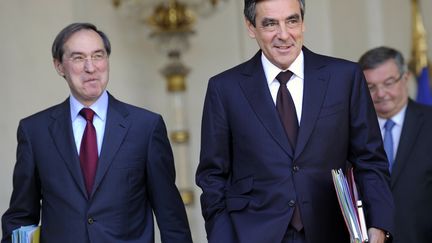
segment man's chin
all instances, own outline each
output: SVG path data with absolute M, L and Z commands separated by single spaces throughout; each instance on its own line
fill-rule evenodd
M 389 110 L 376 110 L 377 113 L 379 117 L 383 118 L 387 118 L 389 115 L 391 111 Z

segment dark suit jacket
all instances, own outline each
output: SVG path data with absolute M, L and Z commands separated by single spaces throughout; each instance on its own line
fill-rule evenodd
M 355 174 L 366 208 L 368 225 L 391 231 L 394 207 L 389 186 L 388 166 L 375 113 L 363 75 L 357 65 L 347 61 L 315 54 L 303 47 L 304 57 L 304 89 L 302 115 L 297 144 L 295 150 L 290 146 L 269 91 L 261 61 L 261 51 L 256 54 L 251 60 L 211 78 L 209 82 L 203 112 L 200 162 L 197 172 L 196 182 L 204 190 L 201 198 L 202 210 L 206 223 L 207 236 L 210 243 L 272 243 L 281 242 L 292 216 L 295 202 L 299 203 L 307 241 L 311 243 L 320 242 L 349 242 L 347 230 L 339 208 L 331 176 L 331 169 L 345 168 L 347 161 L 351 161 L 355 168 Z
M 406 112 L 400 140 L 391 177 L 391 188 L 393 193 L 396 210 L 395 232 L 394 243 L 428 243 L 432 242 L 432 107 L 422 105 L 409 100 Z
M 164 123 L 160 115 L 121 102 L 110 96 L 104 137 L 92 194 L 88 199 L 85 187 L 73 134 L 71 123 L 69 100 L 24 119 L 19 123 L 18 134 L 17 162 L 14 169 L 13 190 L 10 207 L 2 217 L 3 243 L 10 242 L 11 231 L 23 225 L 38 224 L 41 214 L 41 242 L 84 243 L 134 242 L 147 243 L 154 242 L 154 233 L 153 212 L 156 216 L 163 242 L 192 242 L 184 206 L 175 185 L 175 172 L 171 148 L 168 140 Z

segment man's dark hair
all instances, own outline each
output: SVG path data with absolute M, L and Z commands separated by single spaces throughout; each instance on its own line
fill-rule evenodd
M 401 74 L 406 71 L 406 67 L 405 67 L 403 55 L 397 50 L 389 47 L 381 46 L 382 47 L 377 47 L 370 50 L 363 54 L 360 58 L 358 62 L 362 70 L 373 69 L 386 62 L 389 60 L 394 60 Z
M 103 41 L 105 50 L 108 56 L 110 55 L 111 51 L 111 47 L 110 42 L 106 34 L 99 30 L 98 30 L 96 26 L 90 23 L 72 23 L 60 31 L 56 37 L 52 45 L 52 56 L 53 58 L 62 62 L 62 58 L 64 53 L 64 45 L 67 40 L 75 33 L 81 30 L 92 30 L 99 34 Z
M 245 0 L 244 3 L 244 14 L 247 20 L 255 26 L 256 26 L 255 20 L 256 18 L 256 3 L 260 1 L 261 0 Z M 305 8 L 305 0 L 298 0 L 299 4 L 300 4 L 301 16 L 302 20 L 304 20 Z

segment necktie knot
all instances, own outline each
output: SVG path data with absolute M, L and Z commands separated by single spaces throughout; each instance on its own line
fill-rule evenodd
M 83 117 L 88 121 L 91 122 L 93 121 L 93 119 L 95 113 L 92 109 L 88 108 L 84 108 L 78 113 Z
M 390 119 L 388 119 L 385 123 L 384 127 L 386 131 L 391 131 L 395 124 L 395 122 Z
M 280 72 L 276 77 L 276 78 L 280 83 L 282 85 L 286 85 L 287 83 L 290 79 L 293 74 L 291 71 L 288 70 L 284 72 Z

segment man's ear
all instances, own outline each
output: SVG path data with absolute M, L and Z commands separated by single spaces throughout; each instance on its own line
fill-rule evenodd
M 408 88 L 409 83 L 411 82 L 415 82 L 417 81 L 415 76 L 411 71 L 407 71 L 403 74 L 401 82 L 405 83 L 405 84 Z
M 407 71 L 402 75 L 406 75 L 405 79 L 406 77 L 406 79 L 410 79 L 414 78 L 414 76 L 411 71 Z
M 61 62 L 57 59 L 53 59 L 53 63 L 56 70 L 59 75 L 63 77 L 65 76 L 64 72 L 64 68 L 62 62 Z
M 254 39 L 256 38 L 256 28 L 249 20 L 245 18 L 245 24 L 248 31 L 249 38 L 250 37 Z

